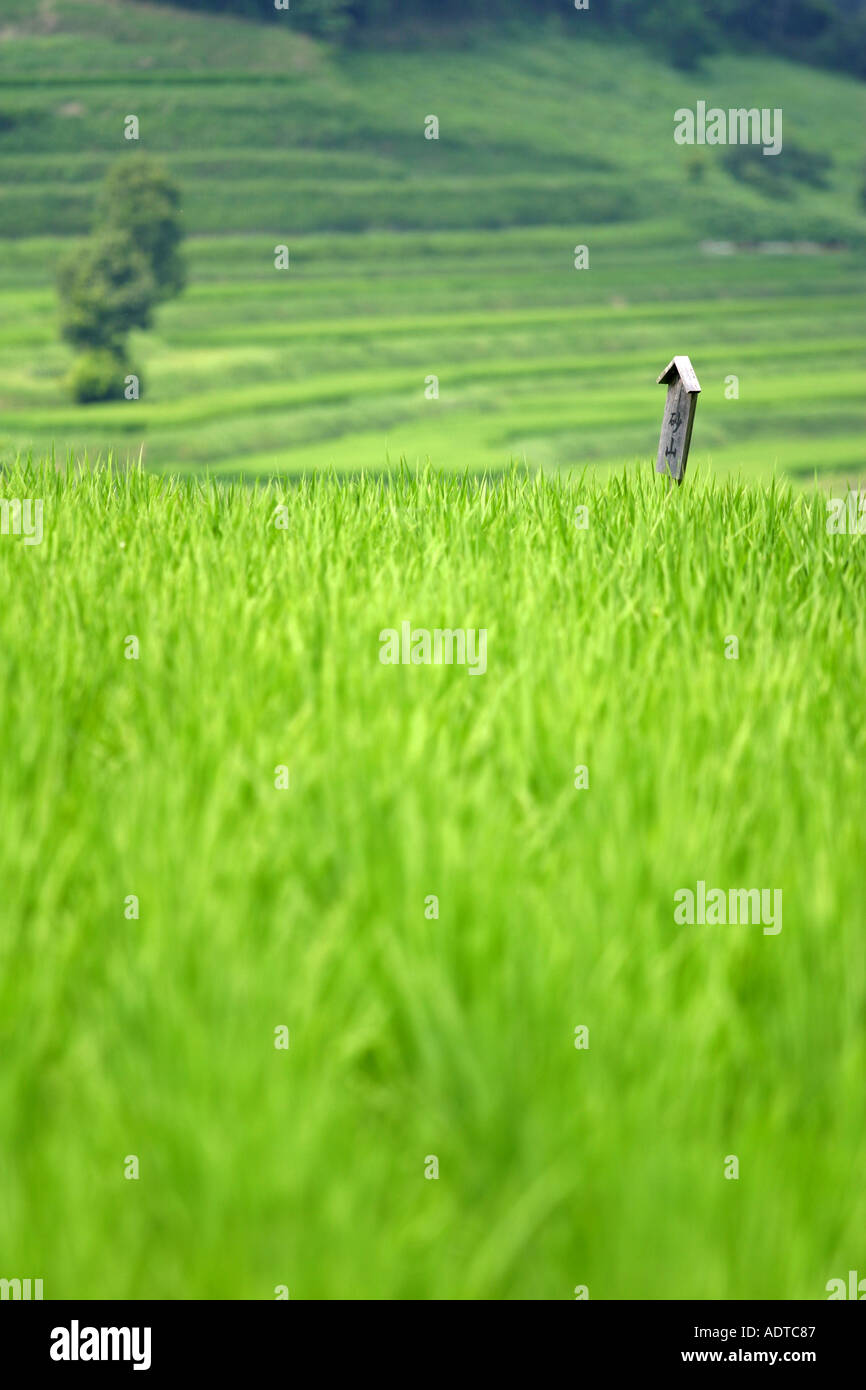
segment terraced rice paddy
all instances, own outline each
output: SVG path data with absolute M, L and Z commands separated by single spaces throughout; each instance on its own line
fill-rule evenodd
M 713 473 L 849 480 L 863 465 L 866 221 L 859 198 L 864 99 L 855 82 L 770 60 L 718 58 L 700 75 L 676 72 L 638 50 L 549 35 L 489 36 L 470 49 L 340 54 L 284 29 L 88 0 L 58 8 L 50 35 L 40 32 L 27 4 L 11 0 L 9 38 L 0 47 L 0 235 L 0 342 L 0 458 L 24 452 L 143 458 L 148 469 L 228 474 L 379 469 L 402 458 L 448 469 L 577 468 L 651 459 L 662 408 L 654 377 L 675 352 L 689 352 L 703 384 L 691 461 Z M 137 157 L 121 136 L 126 113 L 140 115 L 142 151 L 162 157 L 184 189 L 191 285 L 133 345 L 144 389 L 141 402 L 73 408 L 64 389 L 71 355 L 57 340 L 54 280 L 58 258 L 90 224 L 99 179 L 112 160 Z M 785 180 L 783 153 L 755 187 L 731 177 L 716 149 L 673 146 L 673 110 L 708 94 L 723 105 L 747 102 L 756 88 L 785 110 L 785 140 L 824 152 L 830 159 L 823 188 Z M 424 119 L 432 111 L 440 120 L 440 141 L 424 140 Z M 276 244 L 290 247 L 290 270 L 274 270 Z M 720 239 L 744 249 L 719 255 L 701 246 Z M 589 247 L 589 269 L 574 269 L 574 246 Z M 729 376 L 739 378 L 739 399 L 725 397 Z M 431 376 L 438 377 L 439 399 L 426 398 Z

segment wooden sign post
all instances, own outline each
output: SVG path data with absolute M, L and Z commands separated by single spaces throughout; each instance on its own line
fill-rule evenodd
M 657 473 L 666 474 L 681 485 L 685 472 L 697 399 L 701 389 L 689 356 L 675 356 L 657 380 L 668 385 L 656 466 Z

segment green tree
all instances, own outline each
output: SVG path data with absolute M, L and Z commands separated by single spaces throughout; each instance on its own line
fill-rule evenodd
M 69 378 L 69 385 L 73 398 L 81 404 L 124 399 L 125 384 L 129 369 L 122 358 L 109 348 L 90 349 L 77 358 Z
M 156 289 L 156 298 L 164 300 L 179 294 L 185 283 L 185 271 L 180 250 L 183 234 L 180 213 L 180 191 L 168 173 L 156 162 L 144 155 L 135 155 L 116 164 L 106 176 L 99 199 L 97 210 L 100 227 L 107 232 L 124 235 L 148 263 Z
M 62 338 L 77 347 L 106 349 L 121 356 L 128 332 L 133 328 L 146 328 L 150 325 L 152 312 L 157 295 L 153 274 L 146 258 L 122 232 L 111 231 L 61 263 L 58 276 L 61 305 L 60 321 Z
M 179 293 L 186 281 L 181 253 L 180 191 L 165 170 L 145 156 L 125 158 L 109 172 L 98 200 L 99 228 L 97 235 L 79 252 L 61 263 L 58 276 L 61 337 L 85 353 L 73 370 L 69 384 L 74 398 L 82 402 L 118 398 L 126 369 L 128 332 L 150 327 L 155 304 Z

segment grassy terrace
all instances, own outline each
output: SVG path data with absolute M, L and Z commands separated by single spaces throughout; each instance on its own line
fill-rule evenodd
M 565 41 L 554 32 L 489 36 L 477 48 L 339 54 L 280 25 L 267 27 L 100 0 L 68 0 L 47 26 L 24 0 L 11 0 L 0 56 L 0 261 L 0 460 L 28 451 L 143 457 L 149 469 L 255 475 L 333 466 L 342 472 L 428 459 L 443 469 L 611 465 L 652 456 L 662 406 L 654 378 L 675 351 L 689 351 L 703 383 L 692 457 L 712 471 L 845 482 L 860 473 L 864 424 L 862 375 L 866 359 L 864 215 L 858 199 L 865 109 L 862 84 L 777 61 L 720 57 L 698 76 L 675 72 L 640 50 L 600 43 L 586 26 Z M 134 346 L 144 397 L 123 407 L 72 408 L 64 390 L 71 354 L 57 342 L 54 282 L 58 257 L 89 227 L 98 181 L 112 160 L 137 154 L 121 137 L 129 111 L 141 117 L 141 149 L 161 155 L 183 186 L 191 287 Z M 749 104 L 756 90 L 784 109 L 785 139 L 831 156 L 824 188 L 785 177 L 785 150 L 755 187 L 731 177 L 717 149 L 675 147 L 672 111 L 703 96 L 724 106 Z M 699 244 L 712 238 L 752 244 L 732 256 L 708 255 Z M 291 270 L 274 271 L 273 248 L 290 245 Z M 573 269 L 573 247 L 589 245 L 590 270 Z M 428 113 L 441 119 L 440 141 L 422 138 Z M 429 375 L 440 378 L 439 401 L 424 398 Z M 729 375 L 739 376 L 739 400 L 724 398 Z M 756 249 L 782 240 L 788 254 Z
M 764 475 L 775 469 L 807 480 L 816 472 L 835 482 L 856 476 L 863 459 L 866 320 L 857 287 L 863 272 L 858 253 L 713 256 L 642 236 L 640 244 L 614 229 L 590 236 L 590 270 L 575 272 L 569 228 L 514 232 L 369 234 L 292 240 L 293 268 L 282 275 L 273 269 L 273 245 L 266 236 L 193 240 L 188 250 L 195 280 L 182 300 L 161 310 L 157 330 L 137 340 L 134 355 L 143 380 L 143 400 L 82 409 L 68 403 L 61 388 L 69 356 L 56 339 L 54 294 L 37 281 L 50 251 L 46 241 L 19 247 L 0 289 L 0 310 L 9 323 L 0 352 L 2 446 L 7 454 L 31 449 L 143 455 L 148 467 L 174 471 L 202 467 L 235 473 L 374 468 L 403 457 L 448 468 L 503 469 L 512 459 L 547 468 L 617 463 L 653 454 L 662 406 L 654 379 L 672 353 L 686 344 L 703 381 L 692 458 L 712 471 Z M 425 398 L 425 381 L 433 373 L 439 378 L 439 400 Z M 726 399 L 726 379 L 739 377 L 739 399 Z M 675 278 L 677 299 L 665 292 Z

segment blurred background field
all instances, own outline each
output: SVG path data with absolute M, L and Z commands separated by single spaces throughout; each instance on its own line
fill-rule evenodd
M 662 409 L 654 378 L 674 352 L 689 352 L 704 386 L 691 458 L 713 471 L 851 481 L 863 462 L 865 335 L 864 86 L 852 77 L 755 54 L 710 56 L 697 73 L 673 68 L 646 47 L 595 34 L 590 10 L 563 24 L 448 34 L 419 48 L 340 48 L 291 29 L 291 18 L 270 26 L 146 5 L 90 0 L 38 6 L 5 0 L 0 45 L 0 456 L 114 452 L 160 470 L 246 474 L 379 468 L 402 457 L 451 469 L 503 469 L 513 459 L 532 467 L 578 468 L 652 458 Z M 72 354 L 58 339 L 55 282 L 58 256 L 91 228 L 98 182 L 112 163 L 140 151 L 160 157 L 182 188 L 190 285 L 183 297 L 159 310 L 153 331 L 133 338 L 133 356 L 142 378 L 142 401 L 75 407 L 65 390 Z M 672 112 L 700 99 L 719 105 L 783 107 L 785 148 L 775 160 L 750 149 L 743 168 L 722 147 L 676 147 Z M 140 117 L 140 145 L 123 140 L 123 118 Z M 290 270 L 273 269 L 277 243 L 290 246 Z M 574 270 L 574 246 L 589 246 L 589 270 Z M 423 139 L 429 113 L 442 123 L 439 142 Z M 425 399 L 425 380 L 438 377 L 439 400 Z M 725 399 L 725 381 L 739 378 L 739 399 Z

